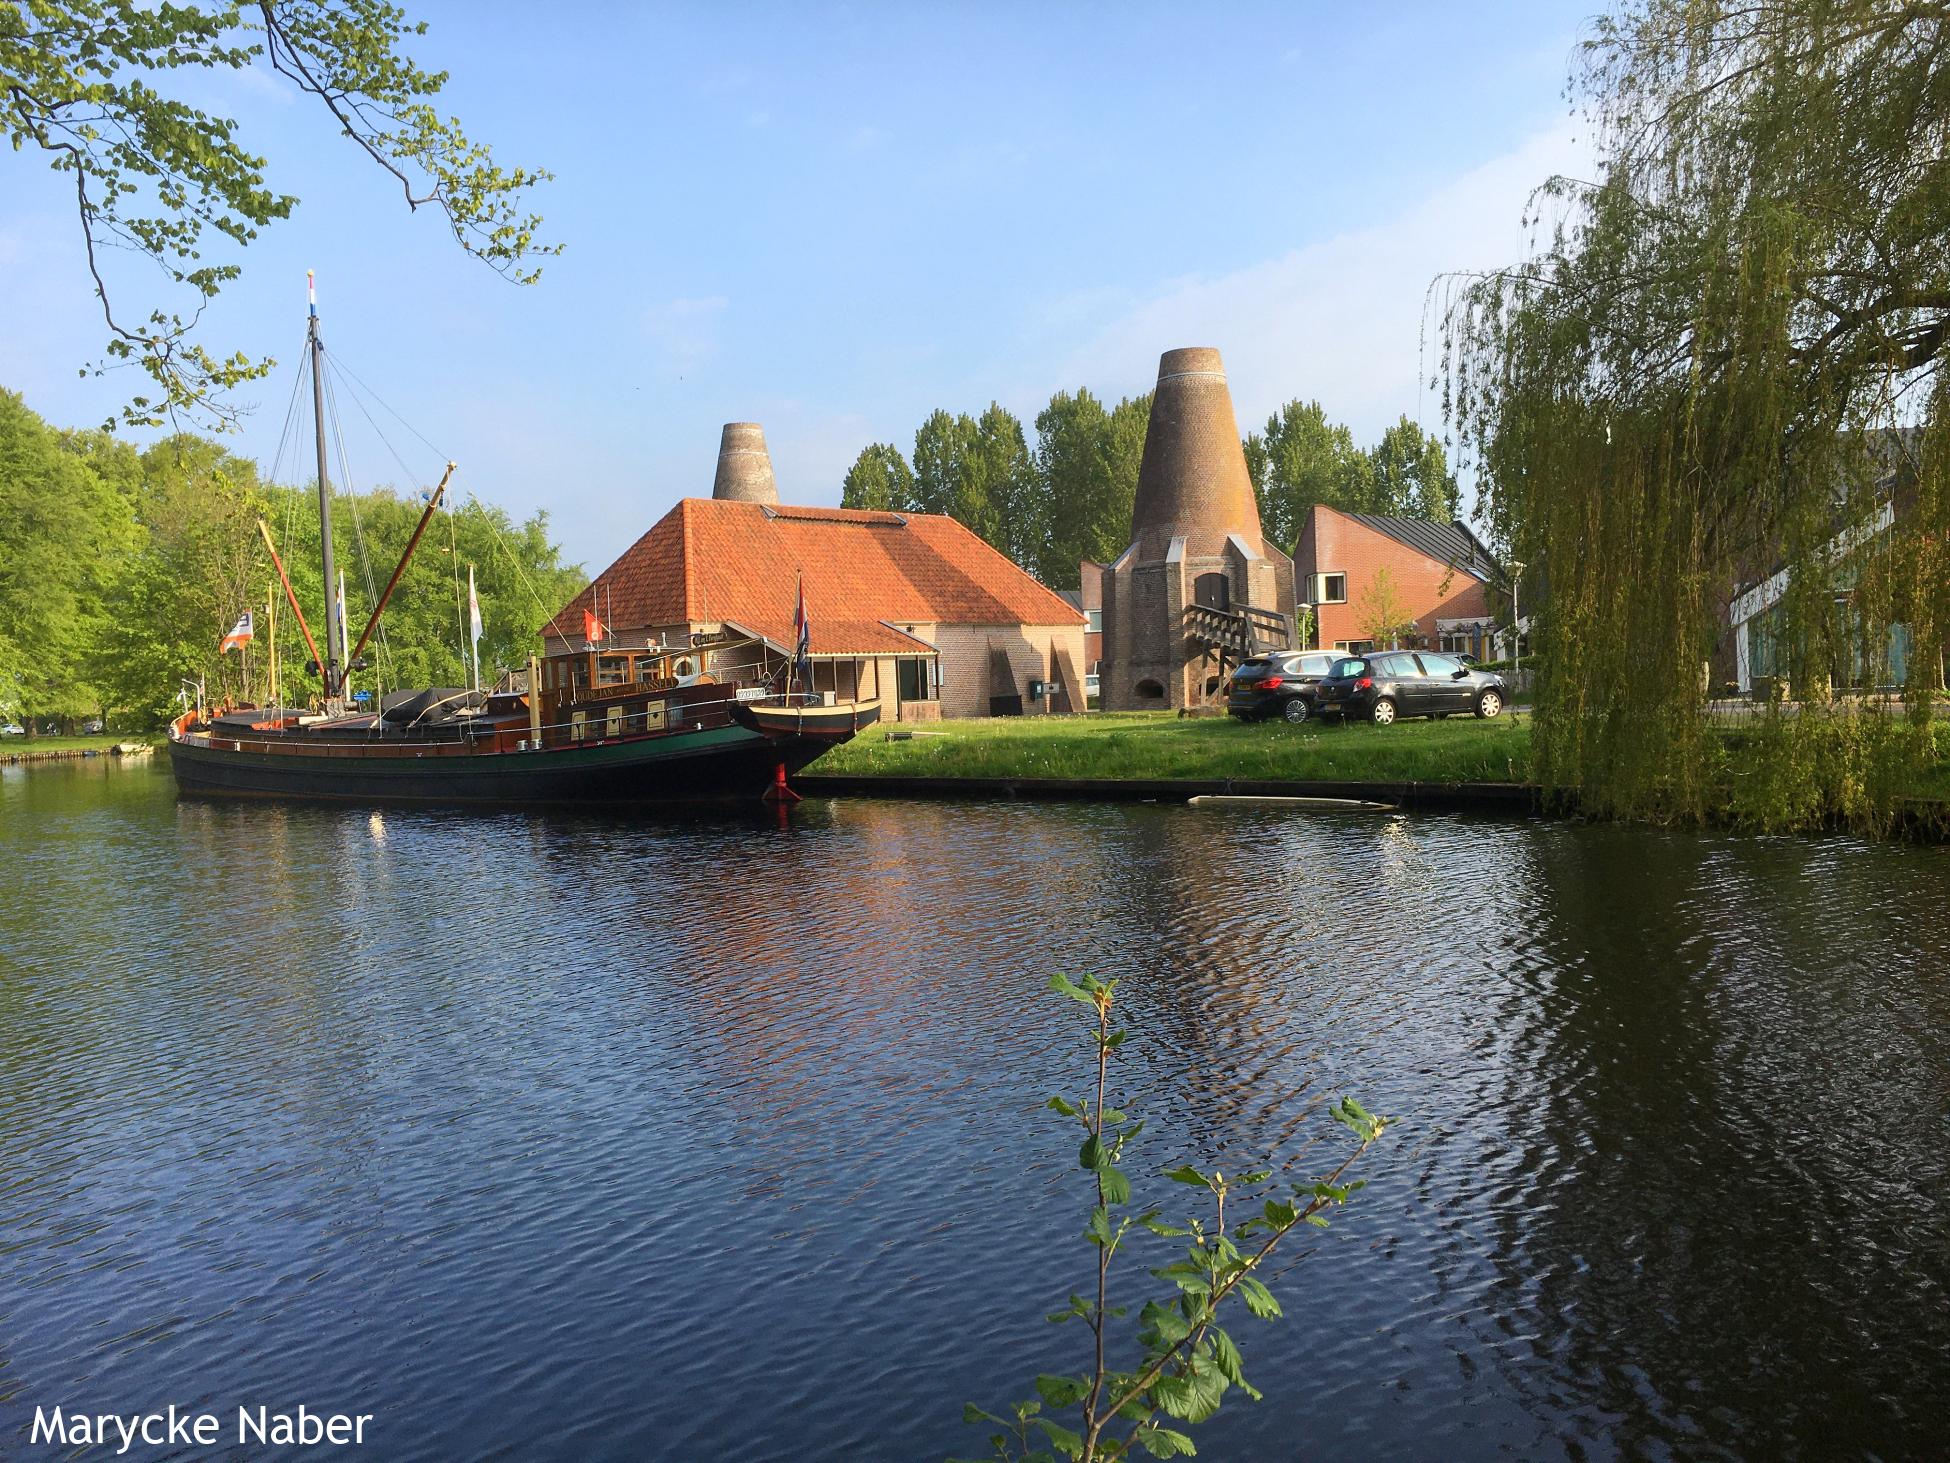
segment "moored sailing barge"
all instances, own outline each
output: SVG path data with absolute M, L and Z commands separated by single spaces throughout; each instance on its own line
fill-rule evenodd
M 790 774 L 879 718 L 878 702 L 832 702 L 792 689 L 807 685 L 804 630 L 798 655 L 787 659 L 761 638 L 739 633 L 628 648 L 596 642 L 607 634 L 591 615 L 590 645 L 529 661 L 525 677 L 508 676 L 491 691 L 442 688 L 394 692 L 369 711 L 349 705 L 345 686 L 446 489 L 442 478 L 357 644 L 348 653 L 341 615 L 327 612 L 325 650 L 321 654 L 266 528 L 264 539 L 324 687 L 321 708 L 256 707 L 188 708 L 168 727 L 171 762 L 181 792 L 227 796 L 475 804 L 688 801 L 767 795 L 794 801 L 785 781 Z M 327 475 L 322 381 L 323 351 L 314 294 L 307 322 L 316 433 L 324 584 L 333 585 L 331 491 Z
M 824 704 L 815 696 L 778 692 L 707 668 L 751 662 L 754 643 L 731 637 L 701 645 L 585 650 L 531 660 L 527 684 L 490 692 L 438 689 L 392 695 L 378 712 L 311 714 L 277 707 L 187 712 L 171 724 L 169 747 L 179 786 L 187 792 L 241 796 L 468 803 L 693 801 L 760 794 L 878 718 L 877 702 Z

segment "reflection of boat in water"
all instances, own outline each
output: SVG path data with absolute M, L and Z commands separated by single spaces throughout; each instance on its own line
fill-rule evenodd
M 326 613 L 326 650 L 320 654 L 274 547 L 271 555 L 324 687 L 321 712 L 279 706 L 186 710 L 168 728 L 172 767 L 181 791 L 214 795 L 456 803 L 693 801 L 783 792 L 783 778 L 879 718 L 878 702 L 828 702 L 790 689 L 808 683 L 803 667 L 757 637 L 737 633 L 631 647 L 594 643 L 605 634 L 591 616 L 592 644 L 546 657 L 531 657 L 525 675 L 510 675 L 492 690 L 436 689 L 392 692 L 372 711 L 349 706 L 345 683 L 445 490 L 443 478 L 357 645 L 348 654 L 341 614 Z M 325 474 L 323 406 L 317 390 L 321 353 L 314 305 L 308 331 L 318 442 L 323 583 L 333 584 L 330 487 Z

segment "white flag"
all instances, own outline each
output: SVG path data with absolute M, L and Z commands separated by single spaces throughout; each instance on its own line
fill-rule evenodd
M 480 684 L 480 669 L 479 642 L 482 637 L 483 629 L 479 604 L 476 592 L 474 567 L 470 562 L 469 571 L 468 601 L 474 684 L 474 689 L 478 692 Z

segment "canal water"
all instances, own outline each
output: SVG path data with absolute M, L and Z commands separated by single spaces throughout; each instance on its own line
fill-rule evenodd
M 1172 1203 L 1189 1192 L 1146 1176 L 1186 1158 L 1319 1170 L 1340 1151 L 1319 1104 L 1344 1091 L 1401 1120 L 1362 1168 L 1371 1186 L 1282 1266 L 1283 1321 L 1235 1325 L 1261 1404 L 1235 1397 L 1198 1438 L 1207 1459 L 1929 1458 L 1950 1454 L 1950 863 L 1940 849 L 1450 817 L 1305 816 L 1134 806 L 808 801 L 783 831 L 759 818 L 691 820 L 181 804 L 165 768 L 87 764 L 0 773 L 0 1456 L 23 1457 L 35 1407 L 96 1411 L 257 1409 L 373 1414 L 360 1456 L 378 1459 L 912 1460 L 981 1450 L 960 1406 L 1026 1396 L 1033 1373 L 1079 1364 L 1085 1333 L 1043 1321 L 1090 1272 L 1074 1138 L 1039 1103 L 1084 1080 L 1076 1007 L 1041 994 L 1052 970 L 1114 974 L 1133 1038 L 1115 1075 L 1149 1126 L 1138 1184 Z

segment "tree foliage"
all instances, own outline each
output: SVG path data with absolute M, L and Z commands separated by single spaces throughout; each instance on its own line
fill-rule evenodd
M 1296 544 L 1316 503 L 1349 512 L 1423 518 L 1446 523 L 1458 518 L 1460 489 L 1441 442 L 1404 415 L 1372 450 L 1358 448 L 1347 426 L 1330 421 L 1320 403 L 1291 400 L 1270 416 L 1262 432 L 1248 434 L 1245 445 L 1266 536 L 1290 551 Z
M 1053 588 L 1076 586 L 1082 560 L 1110 563 L 1129 546 L 1137 484 L 1152 401 L 1149 393 L 1108 406 L 1086 389 L 1056 392 L 1035 421 L 1035 444 L 1028 448 L 1018 419 L 994 403 L 978 418 L 936 410 L 917 431 L 911 464 L 892 444 L 875 443 L 862 451 L 842 481 L 843 507 L 948 513 Z M 1459 491 L 1440 442 L 1404 416 L 1372 451 L 1358 448 L 1347 426 L 1331 422 L 1318 402 L 1289 402 L 1243 442 L 1267 539 L 1291 550 L 1315 502 L 1353 511 L 1454 519 Z
M 1446 403 L 1479 468 L 1492 530 L 1547 588 L 1534 635 L 1540 771 L 1594 809 L 1696 816 L 1728 793 L 1744 817 L 1775 826 L 1837 815 L 1870 827 L 1888 821 L 1898 785 L 1935 754 L 1930 722 L 1950 608 L 1950 454 L 1944 366 L 1950 307 L 1950 7 L 1899 0 L 1635 0 L 1598 23 L 1572 82 L 1601 139 L 1597 180 L 1551 179 L 1538 198 L 1556 219 L 1531 258 L 1507 270 L 1449 283 L 1444 302 Z M 1707 661 L 1728 655 L 1728 601 L 1782 573 L 1770 632 L 1799 704 L 1772 707 L 1725 733 L 1712 726 Z
M 842 481 L 842 506 L 854 509 L 897 512 L 914 511 L 915 476 L 899 449 L 891 444 L 875 443 L 864 449 Z
M 266 160 L 247 149 L 236 122 L 195 106 L 195 72 L 264 67 L 321 107 L 331 126 L 397 181 L 410 211 L 428 205 L 440 211 L 460 247 L 518 283 L 537 279 L 536 260 L 559 250 L 536 239 L 539 217 L 525 210 L 524 196 L 547 172 L 497 166 L 490 152 L 432 106 L 448 75 L 421 69 L 404 50 L 426 27 L 386 0 L 210 0 L 202 5 L 150 4 L 140 0 L 17 0 L 0 8 L 0 116 L 16 152 L 32 147 L 71 182 L 83 250 L 110 335 L 102 369 L 135 361 L 151 378 L 154 394 L 134 396 L 122 414 L 129 425 L 157 425 L 180 414 L 220 423 L 234 418 L 220 393 L 269 372 L 272 361 L 211 354 L 192 335 L 202 311 L 241 270 L 211 253 L 219 242 L 246 247 L 260 229 L 288 216 L 298 199 L 270 188 Z M 140 321 L 114 307 L 103 263 L 111 250 L 126 250 L 152 263 L 188 297 L 187 312 L 158 307 Z
M 298 705 L 320 691 L 256 525 L 268 521 L 314 634 L 322 637 L 325 608 L 314 486 L 264 485 L 254 464 L 205 439 L 182 433 L 139 452 L 103 433 L 62 433 L 48 427 L 13 394 L 0 391 L 0 703 L 22 719 L 72 719 L 106 712 L 126 726 L 154 726 L 167 711 L 183 679 L 205 679 L 212 699 L 261 699 L 271 647 L 266 601 L 276 598 L 281 688 Z M 539 625 L 586 582 L 579 568 L 563 565 L 542 513 L 517 524 L 501 509 L 468 502 L 435 520 L 399 585 L 368 658 L 375 664 L 354 683 L 363 688 L 466 683 L 464 596 L 467 565 L 474 564 L 484 621 L 483 666 L 520 664 L 535 645 Z M 348 615 L 356 636 L 425 506 L 423 495 L 382 489 L 336 496 L 334 547 L 348 583 Z M 257 635 L 248 656 L 219 653 L 217 644 L 246 608 L 256 612 Z

